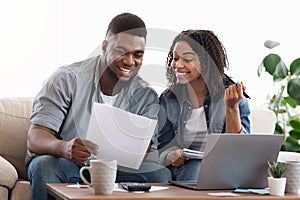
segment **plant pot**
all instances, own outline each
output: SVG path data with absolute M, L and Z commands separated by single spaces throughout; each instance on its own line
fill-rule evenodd
M 268 183 L 270 195 L 280 196 L 284 196 L 286 184 L 287 179 L 285 177 L 279 178 L 268 177 Z
M 286 188 L 286 192 L 298 194 L 299 196 L 300 192 L 300 162 L 298 161 L 282 161 L 280 162 L 284 163 L 286 170 L 283 175 L 283 176 L 287 178 Z

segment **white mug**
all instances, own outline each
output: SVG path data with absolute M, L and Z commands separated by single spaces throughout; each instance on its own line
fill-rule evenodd
M 90 166 L 85 166 L 80 169 L 80 176 L 84 183 L 92 187 L 93 191 L 94 189 L 94 194 L 112 194 L 114 185 L 115 184 L 117 169 L 117 161 L 115 160 L 91 160 L 90 162 Z M 84 170 L 88 170 L 90 174 L 91 180 L 89 183 L 83 175 L 83 172 Z

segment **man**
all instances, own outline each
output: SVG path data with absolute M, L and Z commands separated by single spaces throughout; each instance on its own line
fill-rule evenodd
M 129 13 L 124 13 L 113 18 L 108 27 L 105 39 L 102 44 L 103 56 L 99 56 L 59 68 L 47 81 L 34 100 L 30 128 L 28 134 L 27 148 L 28 176 L 32 186 L 32 199 L 46 199 L 46 183 L 72 183 L 81 182 L 79 174 L 80 169 L 92 154 L 97 154 L 98 146 L 92 142 L 84 139 L 87 129 L 93 102 L 106 103 L 133 113 L 151 118 L 156 120 L 159 107 L 157 94 L 137 74 L 142 64 L 147 33 L 144 21 L 137 16 Z M 118 170 L 117 181 L 167 182 L 170 178 L 170 171 L 156 163 L 142 163 L 140 170 Z

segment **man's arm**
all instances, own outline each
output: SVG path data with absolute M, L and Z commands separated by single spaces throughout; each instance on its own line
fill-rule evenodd
M 55 132 L 47 128 L 41 126 L 35 125 L 31 125 L 28 133 L 27 146 L 28 150 L 38 155 L 52 155 L 58 157 L 63 157 L 68 159 L 74 162 L 84 162 L 90 157 L 91 153 L 97 154 L 98 149 L 97 145 L 89 141 L 78 138 L 75 138 L 69 141 L 58 140 L 55 136 Z

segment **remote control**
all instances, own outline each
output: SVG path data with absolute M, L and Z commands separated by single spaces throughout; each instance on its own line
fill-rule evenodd
M 122 183 L 118 183 L 118 187 L 125 190 L 130 191 L 149 191 L 151 187 L 151 185 L 143 183 L 131 182 L 120 182 Z

